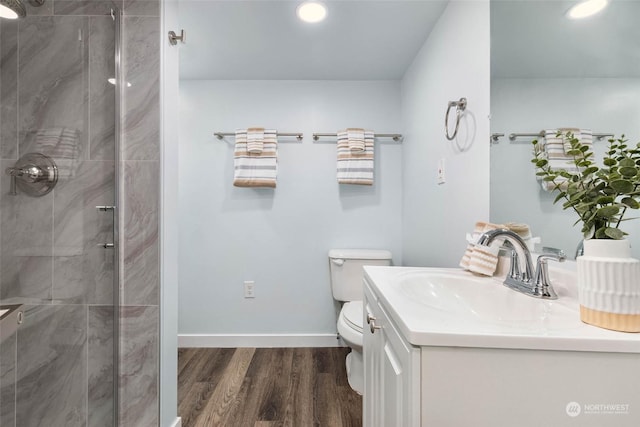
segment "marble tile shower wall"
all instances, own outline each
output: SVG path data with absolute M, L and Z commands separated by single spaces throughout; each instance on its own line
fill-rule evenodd
M 97 243 L 111 241 L 111 216 L 96 210 L 94 206 L 114 203 L 114 90 L 106 80 L 113 75 L 113 23 L 108 13 L 112 3 L 98 0 L 47 0 L 42 8 L 28 7 L 28 18 L 0 22 L 0 172 L 12 165 L 22 154 L 36 150 L 56 158 L 62 176 L 54 191 L 41 198 L 8 195 L 9 179 L 0 174 L 0 298 L 3 303 L 24 303 L 25 320 L 19 330 L 0 344 L 0 426 L 113 426 L 113 397 L 113 256 Z M 123 78 L 131 85 L 124 89 L 120 178 L 122 195 L 120 278 L 120 416 L 117 426 L 158 426 L 159 310 L 158 212 L 159 198 L 159 107 L 160 1 L 123 0 L 114 2 L 123 10 Z M 43 146 L 38 131 L 62 127 L 76 130 L 73 153 L 60 156 L 60 146 Z

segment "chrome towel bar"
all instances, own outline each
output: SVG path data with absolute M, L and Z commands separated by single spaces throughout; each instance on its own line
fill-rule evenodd
M 538 137 L 542 138 L 545 137 L 545 131 L 543 130 L 537 133 L 513 133 L 509 134 L 509 140 L 513 141 L 520 137 Z M 593 133 L 592 136 L 597 139 L 601 140 L 607 137 L 614 137 L 614 134 L 610 133 Z
M 397 142 L 401 141 L 403 139 L 403 135 L 401 134 L 383 134 L 375 133 L 374 136 L 376 138 L 390 138 Z M 313 140 L 316 141 L 323 137 L 337 137 L 337 133 L 313 133 Z
M 276 135 L 279 137 L 295 137 L 300 142 L 303 138 L 303 133 L 284 133 L 278 132 Z M 235 136 L 235 132 L 217 132 L 213 135 L 217 137 L 217 139 L 221 140 L 226 136 Z

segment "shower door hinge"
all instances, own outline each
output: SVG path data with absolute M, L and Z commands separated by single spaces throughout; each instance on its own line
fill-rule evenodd
M 168 33 L 169 43 L 174 46 L 177 45 L 177 42 L 180 41 L 183 43 L 186 43 L 186 34 L 184 30 L 182 30 L 181 29 L 179 37 L 174 31 L 169 31 Z

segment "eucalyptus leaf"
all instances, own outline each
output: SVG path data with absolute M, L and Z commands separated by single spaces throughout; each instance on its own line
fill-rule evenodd
M 611 239 L 618 240 L 623 239 L 626 233 L 625 234 L 622 230 L 615 228 L 608 227 L 604 229 L 604 234 Z
M 620 166 L 623 167 L 635 167 L 635 162 L 633 159 L 627 158 L 625 158 L 620 161 Z
M 583 171 L 583 175 L 589 175 L 594 173 L 598 171 L 599 169 L 599 168 L 595 166 L 591 166 L 589 167 Z
M 597 216 L 604 218 L 610 218 L 618 214 L 618 213 L 620 209 L 616 206 L 606 206 L 597 210 Z
M 637 171 L 636 167 L 620 167 L 619 171 L 621 175 L 627 178 L 631 178 L 637 175 Z
M 613 181 L 610 184 L 611 188 L 615 190 L 617 193 L 622 194 L 626 194 L 634 191 L 634 186 L 632 182 L 628 180 L 620 179 Z
M 633 198 L 631 197 L 626 197 L 621 200 L 621 203 L 628 207 L 632 209 L 639 209 L 640 207 L 640 203 Z

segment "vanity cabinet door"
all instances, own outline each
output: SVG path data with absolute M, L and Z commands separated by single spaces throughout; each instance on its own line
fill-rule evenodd
M 364 336 L 365 384 L 364 407 L 364 425 L 368 427 L 389 427 L 420 426 L 420 388 L 419 349 L 408 344 L 402 337 L 382 308 L 372 297 L 370 292 L 368 299 L 365 291 L 365 315 L 372 314 L 375 328 L 373 334 L 368 324 Z
M 372 427 L 382 425 L 380 415 L 381 411 L 380 404 L 382 401 L 381 394 L 382 388 L 380 375 L 381 371 L 380 366 L 381 360 L 382 338 L 382 334 L 370 333 L 370 325 L 365 323 L 365 327 L 363 331 L 363 350 L 364 368 L 365 372 L 364 377 L 363 414 L 363 425 Z M 365 321 L 367 316 L 375 317 L 379 316 L 375 301 L 371 304 L 365 297 L 364 311 Z

